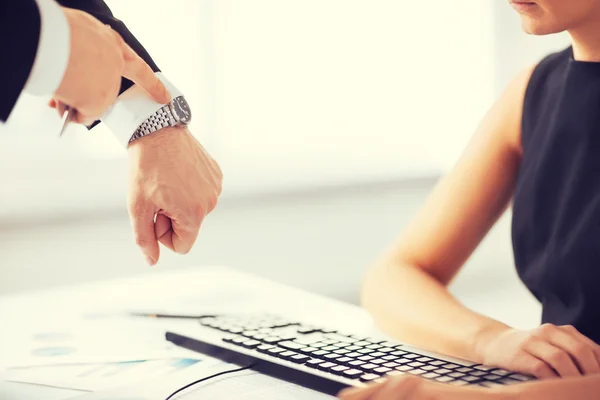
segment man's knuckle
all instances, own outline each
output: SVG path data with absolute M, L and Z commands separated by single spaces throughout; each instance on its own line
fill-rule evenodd
M 151 240 L 143 236 L 142 236 L 139 235 L 135 237 L 135 243 L 140 247 L 145 247 L 151 243 Z

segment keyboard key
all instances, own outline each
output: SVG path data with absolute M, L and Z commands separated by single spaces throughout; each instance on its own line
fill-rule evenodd
M 370 356 L 377 357 L 381 357 L 386 355 L 386 353 L 379 352 L 375 352 L 373 353 L 369 353 Z
M 296 363 L 303 363 L 310 359 L 311 358 L 307 356 L 302 354 L 297 354 L 293 356 L 289 358 L 289 360 Z
M 262 352 L 260 353 L 265 353 L 270 349 L 275 347 L 276 346 L 264 344 L 257 347 L 257 351 Z
M 244 342 L 248 340 L 246 337 L 241 336 L 237 336 L 230 341 L 235 344 L 240 345 Z
M 438 367 L 430 365 L 427 365 L 423 367 L 420 367 L 424 370 L 428 371 L 432 371 L 438 369 Z M 409 365 L 411 365 L 410 363 Z
M 350 357 L 341 357 L 336 360 L 336 362 L 343 364 L 347 364 L 352 361 L 355 361 L 355 359 Z
M 446 369 L 443 368 L 435 370 L 435 372 L 441 375 L 444 375 L 449 373 L 453 371 Z
M 254 335 L 258 334 L 258 331 L 254 330 L 247 330 L 242 333 L 243 337 L 244 336 L 252 338 Z
M 494 367 L 487 366 L 481 365 L 477 365 L 472 368 L 482 371 L 490 371 L 494 369 Z
M 366 362 L 364 361 L 359 360 L 355 360 L 350 362 L 347 364 L 353 367 L 358 367 L 358 366 L 366 364 Z
M 387 341 L 383 341 L 385 342 L 380 342 L 379 344 L 385 347 L 388 347 L 393 348 L 399 344 L 390 342 Z
M 438 366 L 440 366 L 446 363 L 445 361 L 439 360 L 435 360 L 428 363 L 431 365 Z
M 258 347 L 260 344 L 261 346 L 261 342 L 253 339 L 249 340 L 248 340 L 240 344 L 244 347 L 250 349 Z
M 271 336 L 267 337 L 262 341 L 269 344 L 273 344 L 277 343 L 282 340 L 280 337 L 274 336 Z
M 478 371 L 474 371 L 470 372 L 471 377 L 472 376 L 481 377 L 487 374 L 487 372 L 486 371 L 476 370 Z
M 456 371 L 464 373 L 468 373 L 472 371 L 472 368 L 464 367 L 462 367 L 456 370 Z
M 389 368 L 394 368 L 400 365 L 400 364 L 393 362 L 388 362 L 382 365 Z
M 488 381 L 497 381 L 501 379 L 502 377 L 502 376 L 491 374 L 487 374 L 489 375 L 485 375 L 483 378 Z
M 370 361 L 371 363 L 378 364 L 380 365 L 388 362 L 389 361 L 380 358 L 379 359 L 375 359 Z
M 316 366 L 322 363 L 325 363 L 325 361 L 320 359 L 316 359 L 315 358 L 308 360 L 306 363 L 306 365 L 311 367 L 316 368 Z
M 391 377 L 395 376 L 398 376 L 405 375 L 405 373 L 397 370 L 392 370 L 385 375 Z
M 367 373 L 369 374 L 365 374 L 360 377 L 360 380 L 364 382 L 371 381 L 380 378 L 380 376 L 375 374 Z
M 447 376 L 441 376 L 435 379 L 437 382 L 446 383 L 450 382 L 454 380 L 454 378 Z
M 305 348 L 305 345 L 301 344 L 291 341 L 286 341 L 278 343 L 278 346 L 281 347 L 292 350 L 299 350 Z
M 326 339 L 321 342 L 329 345 L 331 345 L 339 342 L 336 340 L 330 339 Z
M 464 381 L 471 383 L 473 383 L 481 381 L 481 378 L 474 376 L 466 376 L 462 378 L 460 378 Z
M 414 361 L 410 359 L 404 358 L 395 359 L 397 360 L 394 361 L 400 364 L 408 364 Z
M 342 357 L 342 355 L 333 353 L 328 353 L 330 354 L 325 354 L 323 357 L 326 359 L 330 360 L 334 360 Z
M 279 355 L 278 354 L 286 351 L 287 350 L 279 347 L 274 347 L 272 348 L 267 350 L 267 354 L 275 355 Z
M 343 375 L 342 372 L 349 369 L 347 366 L 339 365 L 336 366 L 331 368 L 330 367 L 330 372 L 334 373 L 338 375 Z
M 348 336 L 342 335 L 338 333 L 330 333 L 325 335 L 328 339 L 334 340 L 339 343 L 340 342 L 349 343 L 347 344 L 353 343 L 357 340 Z
M 513 374 L 509 375 L 509 378 L 523 382 L 528 381 L 535 379 L 533 377 L 520 374 Z
M 358 341 L 353 343 L 354 345 L 363 347 L 366 346 L 370 345 L 373 343 L 366 341 Z
M 365 355 L 360 357 L 357 359 L 364 361 L 369 361 L 374 359 L 374 357 L 367 355 Z
M 342 375 L 352 379 L 360 377 L 363 373 L 363 371 L 356 369 L 348 369 L 344 370 Z
M 425 364 L 421 362 L 416 361 L 414 362 L 413 362 L 409 364 L 408 365 L 412 367 L 417 368 L 425 365 Z
M 385 356 L 382 358 L 389 361 L 393 361 L 398 359 L 399 358 L 398 356 L 388 355 L 386 356 Z
M 376 350 L 382 348 L 383 346 L 376 344 L 372 344 L 367 346 L 366 347 L 366 348 Z
M 326 371 L 333 367 L 337 366 L 337 364 L 329 362 L 323 362 L 325 363 L 321 363 L 316 366 L 317 369 Z
M 340 349 L 333 351 L 338 354 L 346 354 L 351 352 L 348 350 L 343 349 Z
M 311 347 L 304 347 L 299 350 L 299 352 L 304 353 L 311 353 L 318 350 L 317 348 Z
M 385 367 L 378 367 L 380 368 L 376 368 L 374 371 L 380 374 L 384 374 L 392 370 L 391 368 Z
M 386 353 L 390 353 L 395 351 L 395 349 L 390 347 L 385 347 L 378 349 L 378 351 Z
M 465 374 L 460 372 L 454 372 L 447 375 L 454 378 L 460 378 L 464 376 L 465 376 Z
M 313 343 L 309 346 L 317 348 L 321 348 L 329 346 L 329 344 L 321 342 L 315 342 L 317 343 Z
M 338 350 L 341 348 L 337 346 L 330 345 L 330 346 L 323 347 L 322 349 L 328 351 L 333 351 Z
M 419 358 L 420 356 L 420 355 L 412 353 L 409 353 L 404 355 L 404 358 L 414 359 L 415 358 Z
M 353 352 L 351 353 L 347 353 L 346 356 L 356 358 L 362 356 L 363 354 L 357 352 Z
M 391 355 L 400 356 L 402 356 L 408 353 L 406 351 L 398 350 L 397 350 L 393 352 L 392 351 Z
M 369 364 L 364 364 L 360 366 L 360 368 L 366 371 L 370 371 L 368 372 L 375 370 L 375 369 L 380 367 L 379 365 L 375 364 L 367 363 Z
M 317 351 L 313 351 L 311 354 L 314 356 L 320 357 L 330 353 L 328 351 L 320 350 L 315 350 Z
M 449 382 L 450 385 L 459 386 L 464 386 L 468 385 L 468 383 L 462 380 L 455 380 L 451 382 Z
M 365 354 L 374 353 L 375 351 L 371 349 L 364 348 L 360 350 L 358 350 L 356 351 L 362 354 Z
M 444 368 L 452 370 L 459 368 L 461 366 L 454 364 L 447 364 L 443 365 L 443 369 Z
M 496 370 L 492 370 L 491 373 L 496 375 L 503 376 L 507 376 L 511 374 L 511 373 L 512 372 L 501 369 L 494 369 Z
M 427 363 L 426 362 L 432 361 L 434 360 L 428 357 L 420 357 L 422 358 L 418 358 L 417 361 L 423 362 Z
M 417 375 L 422 375 L 426 373 L 428 373 L 427 372 L 421 369 L 413 369 L 406 372 L 410 373 L 408 374 Z
M 440 377 L 440 375 L 436 373 L 432 372 L 431 372 L 424 374 L 421 376 L 427 379 L 432 379 Z
M 347 350 L 353 351 L 358 350 L 363 348 L 360 346 L 353 345 L 345 347 L 346 351 Z
M 278 355 L 282 358 L 288 359 L 294 356 L 299 354 L 292 351 L 286 351 L 281 353 Z
M 312 326 L 306 326 L 300 325 L 296 330 L 298 333 L 303 334 L 308 334 L 316 332 L 320 331 L 316 328 Z
M 258 333 L 254 335 L 253 334 L 253 338 L 256 340 L 262 341 L 268 336 L 265 334 Z
M 406 372 L 411 370 L 415 368 L 413 368 L 407 365 L 404 365 L 400 366 L 395 368 L 395 369 L 402 372 Z

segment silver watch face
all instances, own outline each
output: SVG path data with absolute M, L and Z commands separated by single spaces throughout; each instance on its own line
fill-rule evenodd
M 191 119 L 191 111 L 189 105 L 183 96 L 179 96 L 174 99 L 173 100 L 171 105 L 172 111 L 175 116 L 177 120 L 185 124 L 189 123 Z

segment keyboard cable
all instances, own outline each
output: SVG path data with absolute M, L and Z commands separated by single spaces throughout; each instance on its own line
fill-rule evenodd
M 255 362 L 246 366 L 233 369 L 219 372 L 212 375 L 207 376 L 192 382 L 178 389 L 169 395 L 165 400 L 169 400 L 173 399 L 176 395 L 189 388 L 198 384 L 217 377 L 236 372 L 238 372 L 249 369 L 255 366 Z

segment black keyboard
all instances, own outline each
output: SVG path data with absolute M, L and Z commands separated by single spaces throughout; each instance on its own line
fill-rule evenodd
M 229 362 L 244 366 L 252 364 L 254 370 L 327 393 L 334 394 L 347 386 L 359 386 L 391 376 L 406 374 L 418 375 L 426 379 L 456 386 L 473 385 L 488 387 L 516 384 L 536 379 L 525 375 L 428 352 L 408 345 L 355 335 L 287 320 L 278 316 L 264 315 L 225 315 L 199 318 L 199 326 L 184 332 L 167 332 L 166 339 L 178 345 Z

